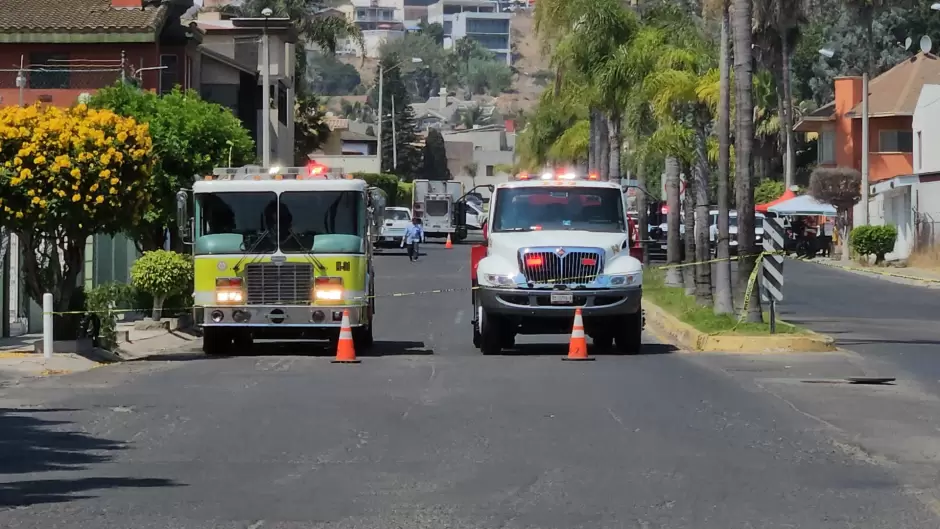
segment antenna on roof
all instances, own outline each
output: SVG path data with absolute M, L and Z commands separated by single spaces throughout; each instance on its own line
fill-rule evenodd
M 920 40 L 920 48 L 923 53 L 928 54 L 932 49 L 932 41 L 929 36 L 925 35 Z

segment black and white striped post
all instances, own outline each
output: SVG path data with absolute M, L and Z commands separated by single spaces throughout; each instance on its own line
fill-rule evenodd
M 783 269 L 783 253 L 785 246 L 785 231 L 781 219 L 765 217 L 763 221 L 763 248 L 765 252 L 771 252 L 762 259 L 761 280 L 761 300 L 769 303 L 770 311 L 770 333 L 776 333 L 776 303 L 782 301 L 783 297 L 782 291 L 784 282 Z

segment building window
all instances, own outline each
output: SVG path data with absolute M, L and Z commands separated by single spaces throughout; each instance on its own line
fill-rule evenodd
M 179 78 L 178 55 L 164 54 L 160 56 L 160 74 L 159 93 L 164 94 L 170 92 L 179 84 Z
M 30 62 L 28 76 L 29 89 L 66 89 L 70 87 L 70 76 L 68 58 L 68 54 L 60 53 L 32 53 L 29 58 Z
M 820 164 L 832 164 L 836 163 L 835 156 L 835 131 L 823 131 L 818 134 L 817 151 L 817 162 Z
M 364 19 L 366 16 L 366 10 L 362 9 L 356 11 L 357 20 L 358 19 Z
M 509 21 L 507 20 L 477 19 L 471 18 L 466 21 L 466 29 L 468 33 L 496 34 L 505 35 L 510 33 Z
M 485 174 L 490 177 L 495 176 L 495 170 L 493 165 L 486 165 L 485 168 Z
M 911 153 L 913 150 L 913 135 L 911 130 L 884 130 L 879 132 L 879 148 L 877 152 L 890 153 L 890 152 Z
M 443 33 L 445 37 L 450 36 L 451 36 L 452 32 L 452 21 L 444 21 L 443 26 Z

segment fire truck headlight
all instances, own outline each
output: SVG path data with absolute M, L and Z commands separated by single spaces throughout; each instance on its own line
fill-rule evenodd
M 241 291 L 231 290 L 218 290 L 216 293 L 216 301 L 219 303 L 241 303 L 243 300 L 243 296 Z
M 343 296 L 343 292 L 342 288 L 335 288 L 323 289 L 319 288 L 315 289 L 315 293 L 316 299 L 320 300 L 329 301 L 337 301 L 342 300 Z

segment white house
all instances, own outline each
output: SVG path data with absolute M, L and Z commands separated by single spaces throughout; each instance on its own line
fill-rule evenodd
M 912 121 L 913 140 L 913 161 L 914 173 L 878 182 L 871 186 L 871 194 L 876 203 L 880 202 L 881 208 L 875 207 L 875 212 L 881 211 L 882 215 L 871 215 L 872 224 L 882 223 L 897 226 L 898 238 L 893 254 L 889 254 L 888 258 L 905 259 L 917 248 L 940 243 L 940 151 L 932 148 L 940 143 L 940 85 L 926 84 L 922 89 L 915 108 Z

